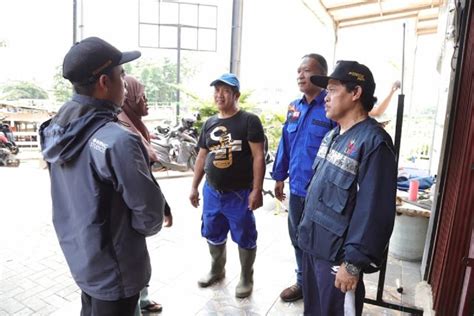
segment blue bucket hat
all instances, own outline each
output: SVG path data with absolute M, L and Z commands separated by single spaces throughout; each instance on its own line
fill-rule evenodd
M 217 79 L 215 80 L 210 83 L 210 86 L 214 86 L 218 84 L 218 83 L 222 83 L 228 85 L 237 89 L 237 91 L 240 91 L 240 84 L 239 80 L 235 74 L 230 73 L 226 73 L 222 75 Z

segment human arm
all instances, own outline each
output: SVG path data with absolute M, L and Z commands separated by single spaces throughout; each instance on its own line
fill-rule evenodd
M 205 161 L 206 157 L 209 152 L 210 151 L 204 148 L 200 148 L 197 156 L 194 168 L 194 174 L 192 183 L 191 192 L 189 196 L 189 199 L 192 205 L 197 208 L 199 205 L 199 195 L 198 188 L 201 181 L 205 173 L 204 170 Z
M 400 88 L 400 81 L 395 81 L 392 85 L 391 89 L 389 93 L 383 101 L 375 107 L 369 112 L 369 116 L 373 117 L 377 117 L 382 115 L 385 112 L 389 105 L 392 97 L 396 90 Z
M 283 201 L 286 197 L 284 193 L 284 180 L 288 179 L 289 159 L 289 141 L 287 127 L 287 123 L 286 121 L 282 129 L 282 133 L 278 147 L 273 165 L 273 169 L 271 174 L 273 179 L 276 181 L 274 190 L 275 196 L 278 200 Z
M 359 188 L 356 198 L 356 203 L 348 229 L 344 247 L 345 251 L 344 261 L 336 275 L 335 286 L 339 288 L 344 292 L 355 289 L 359 276 L 348 273 L 346 267 L 346 263 L 352 264 L 359 269 L 363 270 L 370 265 L 379 265 L 390 238 L 393 227 L 395 215 L 396 175 L 396 165 L 394 153 L 386 143 L 382 143 L 361 162 L 358 181 Z
M 381 264 L 382 257 L 390 238 L 393 228 L 395 213 L 396 185 L 396 167 L 395 156 L 391 148 L 386 143 L 382 143 L 365 158 L 360 165 L 358 182 L 359 188 L 356 198 L 356 203 L 348 229 L 344 247 L 345 249 L 345 260 L 363 269 L 367 267 L 371 264 Z
M 149 168 L 149 163 L 145 153 L 145 149 L 138 136 L 127 133 L 120 136 L 106 151 L 105 157 L 100 157 L 96 150 L 93 152 L 95 160 L 103 159 L 102 163 L 98 164 L 97 170 L 101 177 L 105 177 L 111 181 L 115 190 L 121 194 L 124 201 L 131 213 L 131 226 L 139 233 L 146 236 L 150 236 L 156 234 L 162 227 L 166 201 Z
M 284 201 L 286 199 L 286 195 L 284 192 L 284 181 L 275 181 L 274 193 L 276 198 L 280 201 Z
M 253 166 L 252 164 L 253 172 L 253 183 L 252 190 L 249 196 L 249 209 L 254 210 L 262 206 L 263 204 L 263 197 L 262 193 L 264 173 L 265 173 L 264 150 L 264 143 L 262 142 L 257 143 L 249 141 L 250 151 L 251 149 L 253 160 Z

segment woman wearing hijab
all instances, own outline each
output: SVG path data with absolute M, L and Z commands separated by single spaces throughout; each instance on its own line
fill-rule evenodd
M 140 136 L 148 154 L 151 163 L 158 161 L 158 158 L 150 143 L 150 136 L 148 131 L 142 120 L 142 117 L 148 115 L 148 108 L 147 99 L 145 95 L 145 86 L 133 77 L 127 75 L 124 79 L 126 83 L 127 94 L 122 107 L 122 111 L 118 116 L 119 120 L 132 132 Z M 162 305 L 155 302 L 148 297 L 148 289 L 146 286 L 140 293 L 140 298 L 139 307 L 137 304 L 136 316 L 141 315 L 140 310 L 144 312 L 161 312 L 162 308 Z M 164 227 L 171 227 L 173 222 L 172 214 L 168 205 L 166 203 L 165 212 Z

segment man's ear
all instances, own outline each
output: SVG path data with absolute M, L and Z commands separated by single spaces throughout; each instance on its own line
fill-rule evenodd
M 99 76 L 98 83 L 98 84 L 101 89 L 107 91 L 108 87 L 108 86 L 110 79 L 107 75 L 103 74 Z
M 353 95 L 352 100 L 355 101 L 361 99 L 362 89 L 362 87 L 360 86 L 356 86 L 354 90 L 352 92 Z

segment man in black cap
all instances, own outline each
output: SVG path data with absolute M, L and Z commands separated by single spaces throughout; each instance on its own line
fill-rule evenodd
M 393 227 L 395 212 L 396 180 L 396 164 L 394 150 L 391 138 L 379 124 L 367 115 L 377 99 L 373 96 L 376 85 L 371 71 L 365 66 L 354 61 L 340 61 L 330 76 L 312 76 L 311 81 L 316 85 L 327 89 L 326 104 L 326 116 L 340 125 L 329 132 L 323 140 L 313 165 L 313 175 L 308 190 L 303 216 L 298 229 L 298 243 L 303 252 L 303 279 L 304 314 L 326 316 L 361 315 L 365 293 L 363 281 L 363 272 L 375 272 L 382 261 Z
M 90 37 L 74 45 L 65 56 L 63 64 L 63 77 L 72 82 L 76 94 L 60 108 L 57 115 L 42 125 L 40 131 L 42 153 L 49 166 L 53 212 L 53 222 L 61 247 L 74 279 L 82 291 L 82 315 L 134 315 L 140 291 L 148 283 L 151 273 L 150 259 L 146 246 L 145 237 L 155 234 L 161 229 L 166 201 L 150 170 L 148 155 L 139 137 L 118 124 L 116 116 L 123 102 L 125 93 L 123 64 L 140 57 L 140 51 L 122 52 L 100 38 Z

